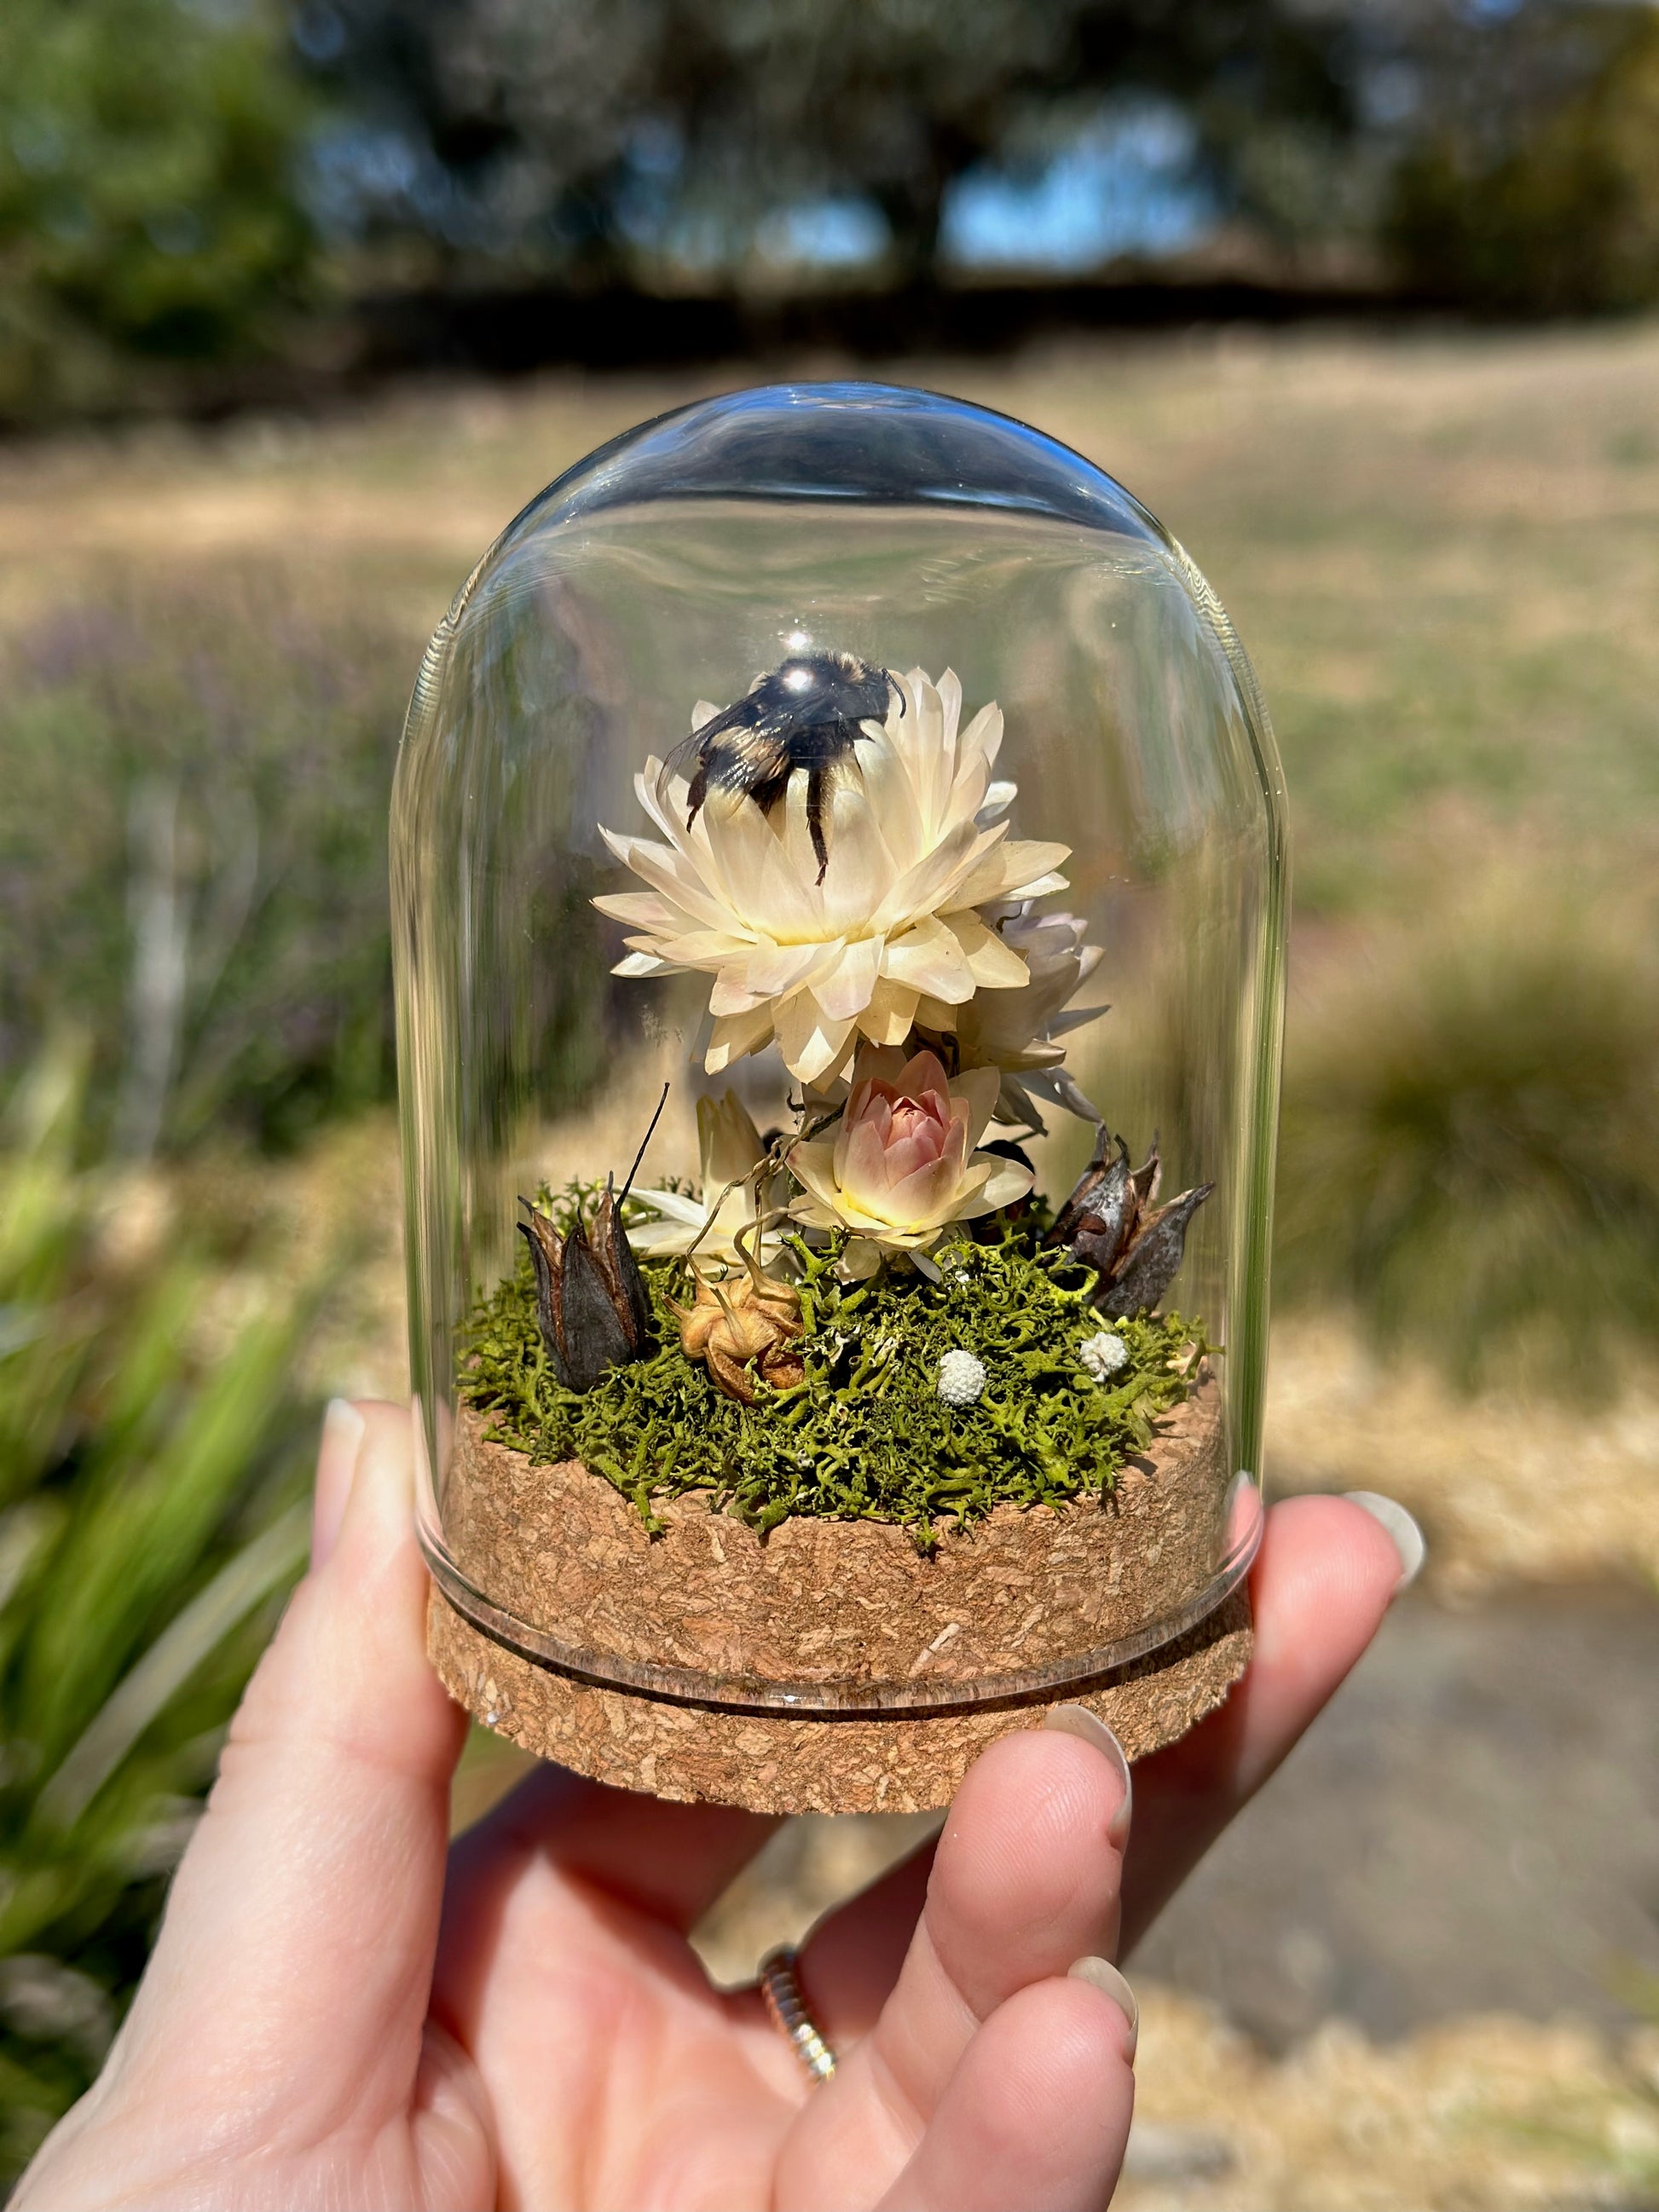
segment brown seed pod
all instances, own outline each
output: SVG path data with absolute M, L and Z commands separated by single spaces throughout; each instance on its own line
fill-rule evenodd
M 1182 1263 L 1186 1231 L 1199 1206 L 1212 1193 L 1212 1182 L 1194 1187 L 1159 1209 L 1153 1206 L 1162 1174 L 1156 1138 L 1146 1163 L 1132 1172 L 1127 1145 L 1119 1136 L 1115 1153 L 1109 1158 L 1107 1132 L 1102 1124 L 1094 1156 L 1044 1240 L 1050 1246 L 1066 1246 L 1080 1263 L 1095 1270 L 1099 1278 L 1091 1301 L 1104 1316 L 1120 1318 L 1153 1310 Z
M 522 1199 L 528 1218 L 518 1224 L 529 1246 L 536 1280 L 538 1316 L 545 1347 L 558 1381 L 567 1388 L 586 1392 L 611 1368 L 641 1358 L 649 1341 L 649 1308 L 642 1279 L 622 1223 L 620 1205 L 609 1181 L 589 1228 L 578 1214 L 568 1235 L 562 1236 L 550 1219 Z
M 714 1283 L 693 1267 L 698 1289 L 692 1306 L 673 1305 L 681 1323 L 681 1346 L 688 1358 L 704 1363 L 719 1389 L 742 1404 L 753 1403 L 757 1378 L 779 1389 L 793 1388 L 804 1379 L 804 1362 L 793 1346 L 803 1333 L 799 1294 L 793 1286 L 762 1271 L 744 1246 L 745 1228 L 734 1241 L 748 1270 L 743 1278 Z

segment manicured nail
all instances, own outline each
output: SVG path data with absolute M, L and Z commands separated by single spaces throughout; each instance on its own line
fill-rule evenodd
M 312 1555 L 313 1570 L 320 1568 L 331 1555 L 339 1535 L 353 1482 L 358 1451 L 367 1426 L 362 1414 L 348 1401 L 337 1397 L 330 1401 L 325 1413 L 313 1505 Z
M 1344 1495 L 1371 1516 L 1389 1535 L 1400 1557 L 1401 1571 L 1395 1589 L 1396 1596 L 1415 1582 L 1424 1565 L 1426 1548 L 1423 1533 L 1413 1516 L 1399 1503 L 1382 1494 L 1365 1491 L 1352 1491 Z
M 1138 2050 L 1139 2005 L 1130 1984 L 1115 1964 L 1098 1956 L 1084 1956 L 1074 1962 L 1068 1970 L 1068 1978 L 1087 1982 L 1109 1997 L 1122 2011 L 1128 2026 L 1127 2057 L 1132 2063 Z
M 1121 1849 L 1129 1832 L 1133 1810 L 1133 1783 L 1128 1760 L 1118 1739 L 1103 1721 L 1090 1709 L 1073 1704 L 1054 1706 L 1046 1715 L 1042 1725 L 1047 1729 L 1070 1734 L 1091 1745 L 1114 1765 L 1121 1781 L 1123 1796 L 1107 1831 L 1109 1842 Z

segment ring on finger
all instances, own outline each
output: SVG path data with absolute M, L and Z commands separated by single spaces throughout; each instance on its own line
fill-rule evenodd
M 818 2084 L 833 2077 L 836 2063 L 833 2051 L 811 2016 L 802 1993 L 798 1975 L 798 1953 L 793 1946 L 776 1947 L 761 1961 L 757 1983 L 770 2020 L 792 2046 L 810 2081 Z

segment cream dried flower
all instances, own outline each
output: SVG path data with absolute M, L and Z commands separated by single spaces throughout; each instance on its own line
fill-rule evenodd
M 763 1199 L 758 1186 L 765 1146 L 752 1119 L 734 1091 L 728 1089 L 722 1099 L 701 1098 L 697 1109 L 702 1194 L 696 1196 L 664 1188 L 635 1190 L 634 1197 L 653 1208 L 659 1218 L 630 1229 L 629 1240 L 636 1254 L 659 1258 L 696 1254 L 699 1261 L 736 1267 L 743 1257 L 734 1240 L 746 1227 L 764 1236 L 757 1212 Z M 764 1255 L 759 1235 L 750 1234 L 750 1244 Z
M 795 1341 L 805 1332 L 799 1291 L 764 1273 L 739 1250 L 748 1271 L 727 1283 L 712 1283 L 698 1273 L 696 1302 L 690 1309 L 676 1302 L 672 1309 L 681 1325 L 681 1346 L 688 1359 L 705 1364 L 712 1379 L 724 1395 L 743 1404 L 753 1404 L 757 1377 L 776 1389 L 793 1389 L 804 1380 L 805 1366 Z
M 866 1048 L 859 1057 L 850 1097 L 834 1133 L 793 1146 L 787 1164 L 803 1188 L 790 1210 L 807 1227 L 849 1231 L 845 1263 L 854 1275 L 873 1273 L 884 1255 L 927 1253 L 951 1224 L 1010 1205 L 1030 1190 L 1032 1170 L 999 1154 L 975 1151 L 997 1102 L 998 1072 L 982 1068 L 951 1080 L 935 1054 L 924 1050 L 906 1061 L 896 1050 Z
M 923 1021 L 924 1033 L 955 1036 L 957 1062 L 962 1067 L 991 1066 L 1003 1072 L 997 1120 L 1042 1132 L 1044 1127 L 1036 1096 L 1092 1121 L 1099 1117 L 1064 1066 L 1065 1036 L 1104 1014 L 1104 1006 L 1074 1007 L 1069 1003 L 1103 958 L 1103 947 L 1085 943 L 1087 923 L 1070 913 L 1037 914 L 1028 899 L 984 913 L 1000 939 L 1025 963 L 1028 981 L 1019 988 L 976 996 L 937 1026 Z
M 936 684 L 919 668 L 895 682 L 896 696 L 884 722 L 865 721 L 853 762 L 829 797 L 825 864 L 815 851 L 807 816 L 807 772 L 796 769 L 771 811 L 733 792 L 711 793 L 687 826 L 689 784 L 653 757 L 635 781 L 641 805 L 667 842 L 602 831 L 612 852 L 650 888 L 596 898 L 599 910 L 630 926 L 629 951 L 615 972 L 636 977 L 696 970 L 712 975 L 707 1068 L 714 1073 L 776 1038 L 787 1068 L 804 1084 L 819 1084 L 843 1069 L 861 1036 L 878 1045 L 902 1045 L 921 1013 L 945 1018 L 984 990 L 1018 990 L 1029 981 L 1025 960 L 975 909 L 1062 889 L 1066 846 L 1012 838 L 1003 817 L 1014 787 L 991 781 L 1003 729 L 1000 708 L 988 704 L 963 729 L 960 681 L 947 669 Z M 716 710 L 700 703 L 693 732 Z

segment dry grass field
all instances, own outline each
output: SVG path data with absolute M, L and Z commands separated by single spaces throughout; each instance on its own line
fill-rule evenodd
M 907 363 L 899 374 L 1009 410 L 1059 435 L 1121 477 L 1181 538 L 1218 589 L 1257 662 L 1285 757 L 1297 843 L 1290 1060 L 1333 1038 L 1403 943 L 1463 939 L 1493 908 L 1570 910 L 1641 963 L 1652 958 L 1659 836 L 1659 325 L 1527 337 L 1218 334 L 1048 350 L 1001 364 Z M 0 642 L 30 635 L 66 605 L 236 586 L 252 623 L 267 598 L 361 617 L 404 682 L 454 588 L 511 514 L 582 453 L 637 419 L 752 375 L 741 368 L 691 377 L 555 378 L 509 389 L 417 387 L 326 421 L 245 421 L 212 430 L 102 434 L 0 453 Z M 1228 2211 L 1659 2204 L 1659 2042 L 1633 1998 L 1622 2026 L 1484 2011 L 1428 2021 L 1385 2040 L 1339 2017 L 1285 2051 L 1267 2052 L 1190 1993 L 1146 1989 L 1139 2124 L 1123 2204 Z M 1531 1389 L 1526 1352 L 1471 1396 L 1419 1350 L 1386 1358 L 1360 1321 L 1303 1300 L 1275 1333 L 1267 1473 L 1280 1487 L 1386 1489 L 1413 1506 L 1430 1532 L 1431 1601 L 1466 1608 L 1519 1584 L 1659 1583 L 1659 1364 L 1626 1349 L 1574 1396 Z M 307 1386 L 397 1394 L 404 1386 L 396 1182 L 386 1110 L 377 1108 L 274 1162 L 208 1135 L 183 1163 L 130 1176 L 108 1232 L 131 1256 L 188 1219 L 220 1224 L 224 1329 L 272 1271 L 299 1281 L 349 1231 L 350 1268 L 307 1355 Z M 710 1961 L 731 1976 L 915 1839 L 911 1830 L 817 1821 L 791 1831 L 704 1930 Z M 462 1809 L 481 1810 L 513 1769 L 481 1741 L 463 1774 Z

